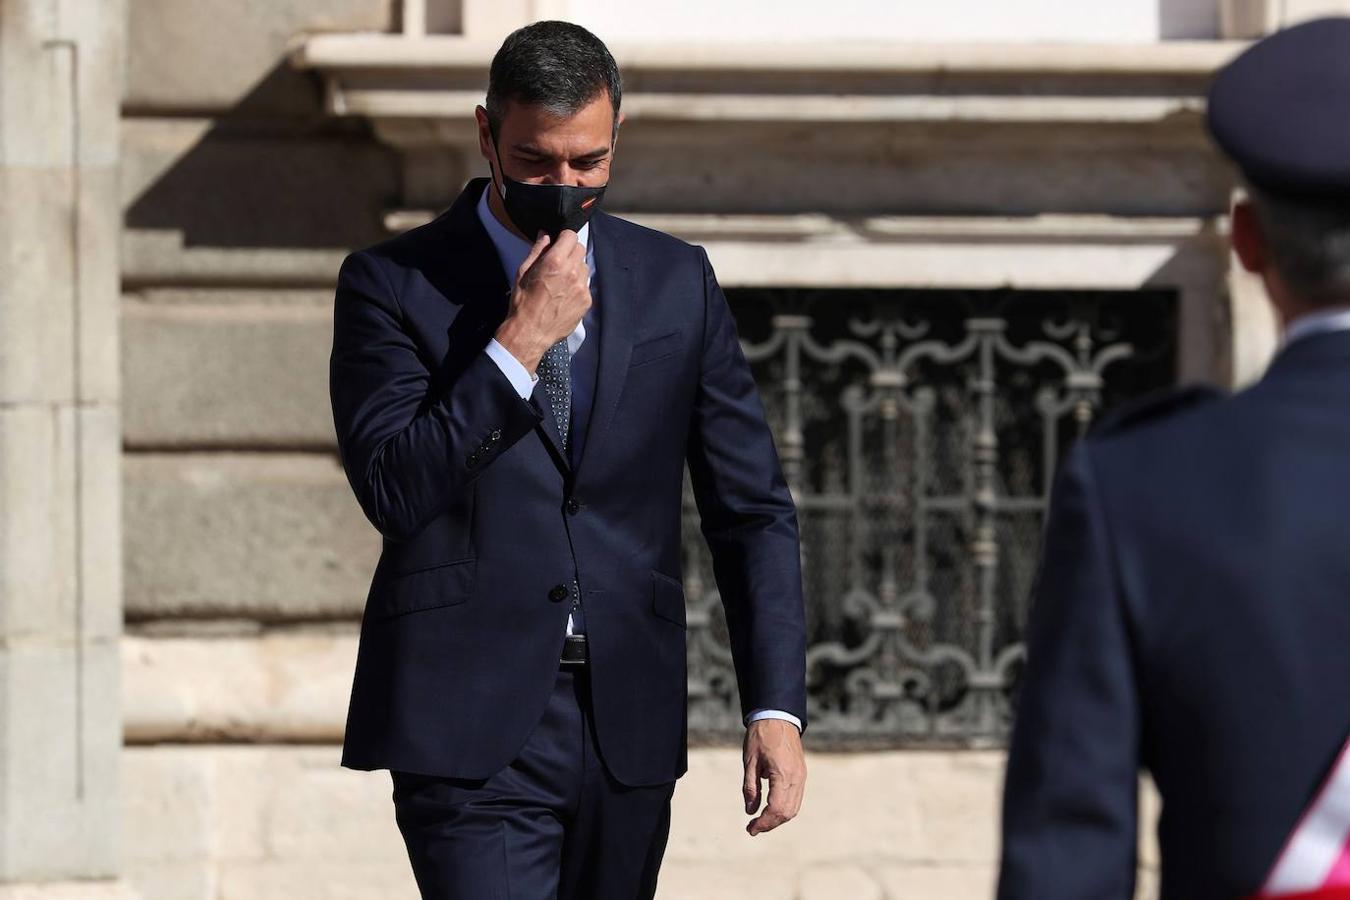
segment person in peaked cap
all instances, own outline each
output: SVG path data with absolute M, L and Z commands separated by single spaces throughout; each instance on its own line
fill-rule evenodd
M 1262 382 L 1230 398 L 1206 389 L 1182 389 L 1111 416 L 1067 456 L 1053 494 L 1028 637 L 1028 653 L 1005 784 L 1000 900 L 1124 900 L 1135 895 L 1138 771 L 1150 771 L 1164 802 L 1159 830 L 1162 900 L 1291 896 L 1350 897 L 1350 384 L 1350 19 L 1324 19 L 1282 31 L 1252 46 L 1217 75 L 1210 92 L 1209 123 L 1214 139 L 1244 173 L 1248 192 L 1233 208 L 1231 238 L 1242 265 L 1261 277 L 1285 330 L 1282 347 Z

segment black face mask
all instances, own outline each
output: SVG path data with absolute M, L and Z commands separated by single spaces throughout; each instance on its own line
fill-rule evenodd
M 507 215 L 525 237 L 532 242 L 541 230 L 546 233 L 555 241 L 562 230 L 579 231 L 590 219 L 593 213 L 599 206 L 607 187 L 581 187 L 565 185 L 533 184 L 515 180 L 504 174 L 498 150 L 498 172 L 502 180 L 500 191 Z

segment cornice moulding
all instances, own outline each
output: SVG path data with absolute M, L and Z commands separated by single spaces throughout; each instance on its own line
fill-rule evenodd
M 875 42 L 789 43 L 666 43 L 615 45 L 614 55 L 624 70 L 790 73 L 822 72 L 924 74 L 947 72 L 1001 74 L 1066 74 L 1136 76 L 1208 76 L 1247 45 L 1241 41 L 1187 41 L 1150 44 L 943 44 Z M 486 70 L 497 47 L 457 36 L 406 37 L 400 34 L 321 34 L 298 41 L 290 57 L 296 68 L 329 71 L 336 69 L 433 72 Z
M 830 123 L 959 122 L 1022 124 L 1154 124 L 1178 118 L 1197 122 L 1210 75 L 1243 47 L 1244 42 L 1217 41 L 1126 45 L 1046 44 L 971 45 L 872 43 L 687 43 L 618 45 L 614 50 L 628 79 L 624 110 L 631 119 L 652 122 Z M 329 114 L 366 117 L 379 123 L 466 122 L 481 99 L 494 46 L 462 37 L 379 34 L 330 34 L 309 37 L 296 43 L 290 59 L 297 68 L 316 72 L 324 79 Z M 452 132 L 443 132 L 434 143 L 456 143 Z

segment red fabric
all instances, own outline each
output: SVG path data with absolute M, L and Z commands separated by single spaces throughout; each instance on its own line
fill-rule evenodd
M 1308 892 L 1302 892 L 1294 894 L 1266 895 L 1261 895 L 1257 898 L 1251 898 L 1251 900 L 1350 900 L 1350 884 L 1340 886 L 1325 887 L 1321 889 Z
M 1350 836 L 1347 840 L 1337 861 L 1331 869 L 1325 882 L 1325 886 L 1346 889 L 1350 889 Z
M 1350 835 L 1347 835 L 1345 844 L 1338 858 L 1326 875 L 1319 890 L 1290 894 L 1269 894 L 1264 889 L 1252 900 L 1350 900 Z M 1301 815 L 1298 824 L 1288 837 L 1281 851 L 1267 876 L 1265 884 L 1269 883 L 1275 871 L 1283 860 L 1296 836 L 1306 825 L 1343 766 L 1350 765 L 1350 741 L 1346 742 L 1333 765 L 1327 780 L 1319 790 L 1317 798 Z

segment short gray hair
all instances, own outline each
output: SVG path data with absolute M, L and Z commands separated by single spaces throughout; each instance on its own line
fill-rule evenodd
M 1307 200 L 1248 185 L 1247 190 L 1275 269 L 1303 302 L 1316 305 L 1350 302 L 1350 203 L 1325 203 Z

